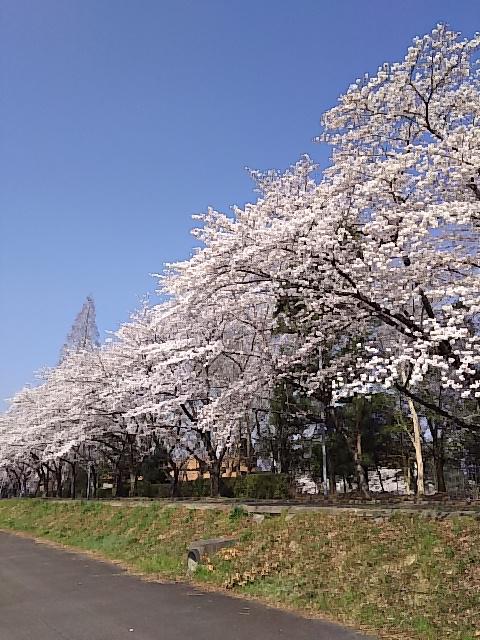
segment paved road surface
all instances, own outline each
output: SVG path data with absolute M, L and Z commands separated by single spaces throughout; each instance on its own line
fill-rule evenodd
M 355 640 L 360 640 L 363 636 L 324 622 L 305 619 L 253 603 L 219 594 L 203 593 L 187 585 L 150 583 L 125 574 L 118 567 L 91 559 L 86 556 L 55 549 L 27 539 L 0 532 L 0 640 Z

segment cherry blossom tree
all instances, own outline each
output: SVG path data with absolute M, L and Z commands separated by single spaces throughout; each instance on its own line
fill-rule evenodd
M 133 488 L 142 456 L 161 444 L 167 450 L 174 478 L 187 456 L 194 456 L 210 473 L 212 495 L 218 494 L 223 460 L 246 436 L 252 443 L 270 422 L 281 388 L 297 399 L 286 410 L 302 412 L 302 420 L 289 422 L 300 429 L 305 419 L 334 430 L 348 402 L 363 406 L 360 396 L 383 393 L 399 398 L 402 411 L 408 410 L 412 426 L 407 429 L 416 455 L 419 493 L 423 492 L 422 418 L 438 420 L 465 432 L 480 430 L 480 264 L 480 100 L 479 35 L 467 40 L 440 24 L 429 34 L 415 39 L 402 62 L 382 64 L 376 74 L 356 80 L 324 116 L 320 141 L 332 145 L 332 165 L 319 176 L 315 164 L 306 156 L 284 172 L 251 172 L 258 192 L 257 200 L 226 214 L 212 209 L 197 218 L 199 226 L 193 233 L 201 245 L 190 259 L 170 265 L 160 277 L 160 291 L 169 301 L 141 309 L 100 349 L 92 299 L 88 299 L 74 326 L 60 364 L 44 374 L 42 385 L 19 392 L 0 424 L 0 469 L 22 490 L 36 474 L 48 489 L 47 474 L 57 475 L 57 487 L 67 472 L 74 484 L 77 463 L 86 465 L 102 455 L 114 470 L 119 489 L 128 470 Z M 354 453 L 361 483 L 361 430 L 357 428 Z

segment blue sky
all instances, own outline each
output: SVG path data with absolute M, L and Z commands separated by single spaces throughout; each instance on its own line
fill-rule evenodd
M 428 31 L 441 20 L 468 36 L 480 28 L 480 0 L 235 0 L 2 0 L 0 31 L 0 71 L 1 83 L 0 298 L 2 307 L 0 334 L 0 400 L 33 379 L 33 371 L 56 362 L 66 335 L 87 294 L 94 295 L 101 336 L 127 318 L 145 292 L 156 288 L 150 273 L 161 271 L 165 262 L 187 257 L 193 248 L 191 215 L 205 210 L 209 204 L 222 209 L 253 198 L 245 168 L 285 168 L 305 152 L 325 165 L 329 150 L 311 142 L 320 131 L 319 118 L 357 76 L 402 57 L 412 38 Z

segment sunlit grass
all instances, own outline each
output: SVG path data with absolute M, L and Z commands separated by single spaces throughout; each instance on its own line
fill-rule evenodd
M 382 637 L 415 640 L 474 640 L 480 630 L 480 523 L 471 517 L 434 521 L 414 515 L 396 515 L 380 524 L 348 514 L 301 513 L 288 522 L 283 516 L 267 518 L 258 525 L 237 508 L 231 511 L 192 511 L 182 507 L 168 507 L 153 503 L 147 506 L 121 507 L 96 502 L 72 503 L 37 500 L 0 500 L 0 527 L 24 532 L 121 562 L 134 571 L 170 579 L 188 579 L 185 562 L 187 546 L 193 539 L 232 535 L 240 541 L 235 547 L 223 550 L 208 560 L 195 575 L 196 582 L 232 590 L 274 604 L 308 612 L 375 631 Z

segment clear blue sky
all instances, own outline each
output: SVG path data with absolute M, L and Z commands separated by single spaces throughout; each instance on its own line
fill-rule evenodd
M 319 117 L 357 76 L 403 56 L 412 38 L 430 30 L 440 20 L 469 35 L 480 28 L 480 0 L 137 0 L 2 0 L 0 22 L 1 102 L 0 275 L 1 317 L 0 350 L 1 363 L 0 398 L 5 398 L 33 378 L 33 371 L 56 362 L 67 331 L 89 293 L 96 301 L 100 333 L 116 328 L 136 306 L 143 293 L 156 287 L 149 273 L 161 271 L 164 262 L 187 257 L 192 247 L 190 216 L 211 205 L 222 208 L 251 199 L 251 186 L 243 168 L 284 168 L 306 152 L 324 164 L 329 153 L 311 141 L 319 132 Z

